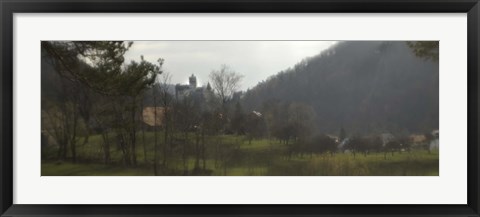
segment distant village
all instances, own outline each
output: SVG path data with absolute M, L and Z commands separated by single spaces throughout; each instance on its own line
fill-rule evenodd
M 183 99 L 186 95 L 198 100 L 209 100 L 209 98 L 213 98 L 213 91 L 209 82 L 205 87 L 197 86 L 197 79 L 193 73 L 189 78 L 189 84 L 176 84 L 173 93 L 177 101 Z M 437 129 L 432 131 L 428 135 L 422 134 L 412 134 L 408 136 L 408 141 L 412 147 L 419 146 L 428 147 L 429 150 L 435 150 L 439 149 L 439 130 Z M 157 107 L 147 106 L 143 108 L 142 116 L 144 124 L 150 127 L 158 126 L 162 128 L 164 121 L 164 117 L 165 107 Z M 348 145 L 351 140 L 350 136 L 340 140 L 339 136 L 331 134 L 325 134 L 329 137 L 334 140 L 339 151 L 349 152 Z M 383 148 L 390 142 L 395 141 L 399 139 L 391 133 L 386 132 L 377 135 L 381 140 Z M 257 111 L 251 111 L 251 114 L 260 118 L 263 115 Z M 155 121 L 155 111 L 156 110 L 157 118 Z M 399 151 L 407 151 L 402 149 Z
M 133 175 L 176 176 L 184 175 L 261 176 L 344 176 L 383 176 L 439 176 L 438 55 L 427 58 L 415 54 L 416 46 L 439 49 L 437 42 L 343 42 L 313 57 L 307 57 L 296 64 L 263 79 L 245 91 L 241 87 L 262 77 L 269 72 L 263 68 L 255 71 L 245 70 L 244 62 L 236 64 L 240 71 L 225 64 L 211 70 L 207 78 L 199 77 L 199 73 L 175 77 L 183 82 L 170 82 L 173 75 L 163 69 L 164 61 L 174 61 L 160 57 L 153 63 L 141 57 L 140 61 L 124 62 L 126 53 L 133 42 L 111 41 L 42 41 L 41 139 L 42 175 Z M 182 64 L 189 64 L 188 57 Z M 218 62 L 224 58 L 213 59 Z

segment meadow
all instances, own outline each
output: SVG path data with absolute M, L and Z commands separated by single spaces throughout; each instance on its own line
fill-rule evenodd
M 209 172 L 202 175 L 226 176 L 439 176 L 439 154 L 438 150 L 429 151 L 422 149 L 413 148 L 408 151 L 403 150 L 395 152 L 373 152 L 365 154 L 340 151 L 333 153 L 314 154 L 316 153 L 289 155 L 287 146 L 274 139 L 255 139 L 250 141 L 244 136 L 225 135 L 207 138 L 207 150 L 205 162 L 199 163 Z M 58 148 L 53 144 L 42 149 L 42 157 L 41 176 L 154 176 L 152 167 L 154 156 L 154 132 L 146 132 L 144 136 L 140 134 L 136 150 L 137 166 L 127 166 L 122 163 L 122 154 L 120 149 L 112 147 L 110 151 L 111 163 L 107 164 L 102 163 L 103 152 L 101 143 L 102 139 L 100 135 L 89 136 L 88 142 L 77 144 L 77 162 L 72 164 L 69 160 L 61 161 L 56 158 Z M 181 144 L 171 150 L 172 156 L 169 160 L 169 171 L 162 175 L 187 175 L 195 166 L 195 158 L 193 153 L 188 153 L 184 161 L 176 156 L 181 156 Z M 234 145 L 235 149 L 225 158 L 215 157 L 219 146 L 226 144 Z M 162 140 L 160 132 L 157 139 Z M 188 141 L 190 146 L 194 141 Z

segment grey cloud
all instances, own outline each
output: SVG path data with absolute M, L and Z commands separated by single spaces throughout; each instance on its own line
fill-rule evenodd
M 196 74 L 201 86 L 207 83 L 209 75 L 211 71 L 219 68 L 221 64 L 226 64 L 239 73 L 245 76 L 241 87 L 243 90 L 253 87 L 259 82 L 280 71 L 291 67 L 303 59 L 318 54 L 335 43 L 332 41 L 136 41 L 126 55 L 127 61 L 140 59 L 140 55 L 144 55 L 146 60 L 154 62 L 159 58 L 165 58 L 164 70 L 171 73 L 172 77 L 172 83 L 186 83 L 190 74 Z

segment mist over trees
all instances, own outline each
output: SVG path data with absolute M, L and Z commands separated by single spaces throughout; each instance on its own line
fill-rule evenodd
M 432 61 L 432 57 L 438 59 L 438 42 L 432 43 L 378 42 L 363 42 L 342 42 L 316 56 L 304 60 L 293 67 L 272 76 L 246 92 L 243 102 L 246 109 L 264 111 L 265 106 L 272 103 L 302 103 L 311 105 L 316 115 L 315 122 L 320 131 L 332 133 L 343 127 L 351 133 L 374 133 L 389 132 L 404 133 L 427 132 L 438 128 L 439 102 L 439 76 L 438 61 Z
M 204 86 L 197 86 L 197 78 L 192 73 L 187 84 L 171 84 L 175 72 L 163 72 L 164 58 L 150 63 L 141 55 L 137 60 L 126 62 L 124 56 L 134 42 L 112 41 L 43 41 L 41 45 L 41 72 L 42 175 L 202 175 L 425 175 L 438 174 L 438 109 L 439 95 L 438 42 L 341 42 L 313 57 L 307 58 L 290 68 L 273 75 L 247 91 L 240 90 L 245 75 L 222 63 L 210 71 L 209 79 Z

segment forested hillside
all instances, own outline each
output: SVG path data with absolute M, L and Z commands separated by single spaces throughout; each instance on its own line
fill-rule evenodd
M 438 128 L 439 102 L 439 75 L 438 60 L 418 57 L 405 42 L 341 42 L 329 49 L 316 56 L 305 59 L 293 67 L 285 70 L 267 79 L 248 91 L 243 99 L 244 106 L 250 110 L 265 111 L 273 104 L 284 105 L 295 102 L 311 106 L 314 110 L 316 123 L 318 130 L 328 133 L 338 132 L 342 126 L 352 133 L 373 133 L 390 132 L 399 134 L 427 132 Z
M 171 77 L 180 73 L 164 71 L 163 63 L 170 60 L 160 57 L 161 49 L 155 61 L 149 61 L 141 54 L 137 60 L 126 61 L 125 56 L 134 42 L 114 41 L 42 41 L 41 101 L 41 132 L 42 176 L 94 175 L 201 176 L 344 176 L 399 176 L 438 176 L 439 170 L 439 93 L 438 42 L 431 41 L 409 42 L 347 42 L 339 43 L 316 56 L 304 60 L 295 66 L 272 76 L 246 92 L 239 90 L 244 79 L 260 80 L 264 77 L 253 73 L 244 74 L 221 62 L 221 54 L 214 59 L 221 66 L 211 71 L 203 86 L 198 85 L 196 75 L 188 76 L 188 83 L 173 83 Z M 180 55 L 187 65 L 196 62 Z M 274 58 L 274 52 L 264 57 Z M 169 57 L 174 63 L 176 57 Z M 205 54 L 206 59 L 213 57 Z

